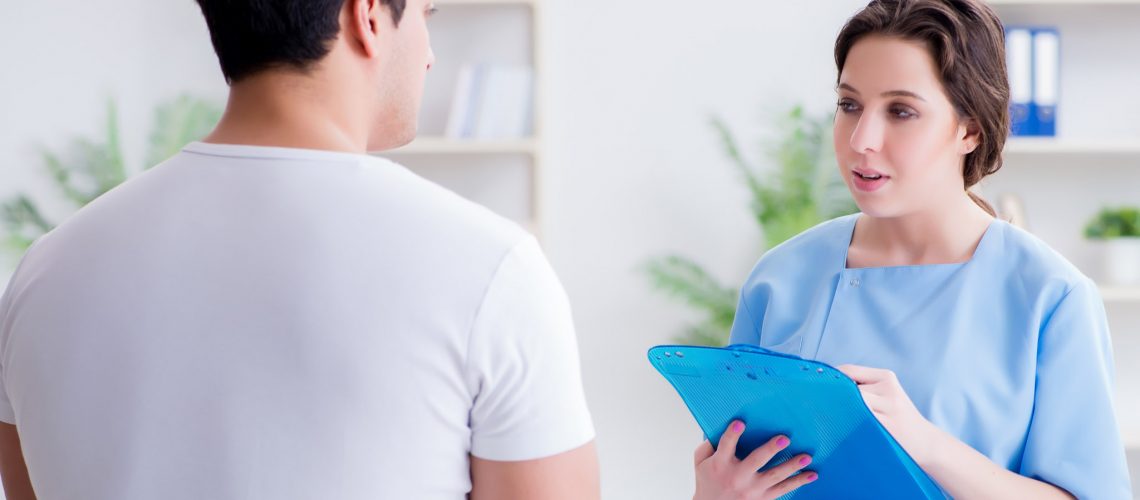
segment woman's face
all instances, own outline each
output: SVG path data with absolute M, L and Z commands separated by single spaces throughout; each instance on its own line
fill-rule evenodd
M 922 43 L 880 36 L 868 36 L 855 43 L 847 55 L 837 91 L 839 98 L 834 127 L 834 146 L 840 172 L 860 209 L 866 214 L 876 217 L 897 217 L 947 206 L 965 196 L 962 168 L 964 156 L 977 146 L 977 136 L 958 117 L 939 80 L 934 60 Z

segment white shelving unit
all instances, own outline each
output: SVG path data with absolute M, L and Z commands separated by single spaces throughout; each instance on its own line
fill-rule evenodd
M 1032 230 L 1092 275 L 1099 271 L 1100 257 L 1098 249 L 1083 240 L 1082 227 L 1103 206 L 1140 205 L 1140 127 L 1130 118 L 1140 111 L 1131 96 L 1140 81 L 1140 58 L 1134 57 L 1130 49 L 1140 43 L 1135 26 L 1140 25 L 1140 0 L 988 0 L 1007 25 L 1040 25 L 1057 27 L 1061 35 L 1061 82 L 1057 138 L 1011 137 L 1006 143 L 1004 169 L 994 176 L 990 194 L 1013 193 L 1023 200 Z M 1116 357 L 1116 381 L 1117 417 L 1125 446 L 1135 455 L 1140 449 L 1140 370 L 1133 361 L 1140 348 L 1140 286 L 1122 287 L 1101 284 L 1099 289 L 1108 311 Z
M 1033 138 L 1011 137 L 1007 142 L 1005 149 L 1006 157 L 1026 155 L 1045 155 L 1118 156 L 1135 156 L 1140 165 L 1140 139 L 1132 141 L 1061 140 L 1050 138 Z
M 382 154 L 432 180 L 523 225 L 541 239 L 543 166 L 543 118 L 541 106 L 545 80 L 543 60 L 541 0 L 435 0 L 435 5 L 441 9 L 430 26 L 437 65 L 429 72 L 419 137 L 408 145 Z M 532 110 L 532 133 L 530 137 L 504 140 L 454 139 L 443 135 L 444 118 L 450 109 L 459 66 L 482 62 L 530 65 L 534 75 Z
M 1025 200 L 1031 228 L 1092 275 L 1099 271 L 1095 250 L 1081 241 L 1084 223 L 1104 206 L 1140 205 L 1140 191 L 1129 186 L 1140 185 L 1140 129 L 1133 120 L 1122 118 L 1140 110 L 1129 102 L 1134 88 L 1140 84 L 1140 60 L 1126 50 L 1140 41 L 1134 28 L 1140 21 L 1140 0 L 987 0 L 1007 25 L 1053 26 L 1061 33 L 1061 83 L 1057 137 L 1009 137 L 1005 149 L 1005 168 L 994 177 L 995 190 L 990 194 L 1012 193 Z M 1101 287 L 1105 302 L 1140 302 L 1140 287 Z
M 1077 159 L 1112 157 L 1134 157 L 1137 166 L 1140 167 L 1140 140 L 1135 142 L 1123 141 L 1118 142 L 1094 141 L 1069 141 L 1052 138 L 1012 138 L 1007 142 L 1005 153 L 1007 160 L 1043 156 L 1059 157 L 1060 156 Z M 1107 303 L 1140 303 L 1140 286 L 1116 286 L 1103 284 L 1099 286 L 1102 298 Z M 1140 436 L 1135 446 L 1140 447 Z

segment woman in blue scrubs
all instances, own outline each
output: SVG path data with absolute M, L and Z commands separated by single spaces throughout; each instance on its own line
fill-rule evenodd
M 968 189 L 1002 166 L 1001 154 L 1009 127 L 1009 97 L 1001 22 L 980 0 L 875 0 L 851 19 L 839 35 L 834 52 L 839 72 L 834 137 L 839 169 L 862 213 L 823 223 L 771 250 L 759 261 L 742 290 L 731 340 L 834 364 L 858 383 L 867 405 L 907 452 L 954 498 L 1131 498 L 1128 474 L 1112 400 L 1113 360 L 1105 312 L 1096 285 L 1039 239 L 995 217 L 993 209 Z M 808 456 L 797 456 L 770 471 L 755 473 L 790 442 L 778 435 L 743 461 L 733 455 L 744 423 L 733 422 L 715 453 L 707 441 L 696 451 L 697 499 L 775 498 L 817 479 Z

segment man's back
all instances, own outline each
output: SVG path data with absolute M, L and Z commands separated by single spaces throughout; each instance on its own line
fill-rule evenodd
M 594 438 L 579 381 L 577 353 L 566 298 L 533 239 L 513 225 L 383 160 L 348 153 L 196 143 L 174 158 L 102 197 L 35 245 L 14 276 L 0 308 L 0 378 L 8 404 L 0 404 L 0 420 L 17 425 L 31 479 L 40 498 L 277 498 L 462 498 L 471 487 L 468 454 L 490 460 L 526 460 L 562 453 Z

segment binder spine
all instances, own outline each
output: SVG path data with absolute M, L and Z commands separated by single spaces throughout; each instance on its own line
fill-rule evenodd
M 1006 58 L 1011 97 L 1010 101 L 1011 133 L 1015 136 L 1025 136 L 1036 135 L 1037 131 L 1034 118 L 1036 114 L 1033 108 L 1033 60 L 1032 56 L 1033 42 L 1033 34 L 1028 28 L 1008 27 L 1006 31 Z
M 1034 83 L 1033 99 L 1035 116 L 1033 117 L 1036 127 L 1036 135 L 1043 136 L 1056 136 L 1057 105 L 1059 100 L 1060 77 L 1059 73 L 1060 59 L 1060 43 L 1058 30 L 1051 28 L 1042 28 L 1033 31 Z

